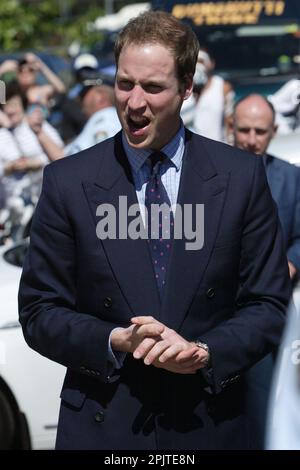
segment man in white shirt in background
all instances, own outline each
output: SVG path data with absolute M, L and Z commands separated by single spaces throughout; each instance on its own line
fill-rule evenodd
M 11 211 L 15 205 L 16 198 L 21 202 L 34 204 L 37 200 L 40 192 L 44 167 L 48 162 L 63 157 L 63 143 L 57 131 L 45 120 L 41 109 L 38 104 L 27 109 L 27 99 L 24 93 L 20 89 L 16 82 L 10 82 L 6 87 L 6 102 L 2 107 L 2 128 L 0 128 L 0 178 L 5 190 L 6 206 Z
M 114 104 L 115 99 L 114 92 L 114 78 L 97 72 L 90 72 L 82 83 L 82 88 L 79 94 L 83 113 L 89 118 L 83 129 L 76 139 L 66 148 L 65 155 L 71 155 L 94 145 L 116 134 L 121 128 L 120 124 Z
M 294 78 L 285 83 L 277 92 L 267 97 L 272 104 L 276 112 L 276 122 L 278 126 L 278 134 L 289 134 L 293 132 L 300 132 L 300 78 Z
M 232 114 L 235 94 L 230 83 L 224 80 L 221 76 L 214 74 L 215 62 L 210 53 L 204 48 L 200 48 L 193 80 L 194 84 L 193 90 L 193 94 L 183 105 L 181 112 L 182 119 L 186 126 L 198 134 L 219 141 L 227 142 L 227 135 L 228 119 Z

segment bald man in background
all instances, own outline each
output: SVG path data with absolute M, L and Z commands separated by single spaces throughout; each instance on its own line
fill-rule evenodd
M 272 196 L 278 207 L 279 218 L 282 226 L 288 261 L 290 277 L 294 283 L 299 279 L 300 267 L 300 169 L 267 153 L 268 147 L 277 130 L 275 122 L 275 113 L 272 105 L 264 96 L 253 94 L 241 99 L 235 106 L 233 117 L 233 129 L 235 145 L 243 150 L 260 155 L 263 159 Z M 264 444 L 265 427 L 267 406 L 274 363 L 274 357 L 270 354 L 248 371 L 249 399 L 249 413 L 252 427 L 251 432 L 254 448 L 263 448 Z
M 235 145 L 240 148 L 263 156 L 268 182 L 271 190 L 272 196 L 277 205 L 286 245 L 290 276 L 294 281 L 299 277 L 300 269 L 300 169 L 267 153 L 268 147 L 277 130 L 275 122 L 275 114 L 273 106 L 267 99 L 260 95 L 249 95 L 238 102 L 234 109 L 233 125 Z

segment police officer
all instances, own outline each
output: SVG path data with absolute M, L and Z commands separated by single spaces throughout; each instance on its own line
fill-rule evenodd
M 79 95 L 83 112 L 87 116 L 88 120 L 80 134 L 77 137 L 66 149 L 65 155 L 71 155 L 94 145 L 116 134 L 120 129 L 120 123 L 114 105 L 114 81 L 112 77 L 95 72 L 90 72 L 82 82 L 82 88 Z

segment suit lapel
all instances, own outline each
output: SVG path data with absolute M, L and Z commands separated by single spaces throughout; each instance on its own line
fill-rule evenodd
M 201 250 L 186 250 L 186 242 L 190 241 L 184 238 L 173 241 L 162 306 L 160 302 L 150 254 L 146 241 L 141 239 L 133 240 L 131 238 L 111 240 L 113 239 L 97 240 L 102 245 L 116 279 L 133 315 L 153 315 L 174 329 L 179 329 L 189 308 L 206 269 L 218 230 L 229 176 L 217 174 L 202 139 L 193 137 L 187 132 L 187 139 L 178 198 L 178 204 L 204 204 L 204 244 Z M 93 181 L 86 181 L 82 183 L 95 223 L 95 230 L 99 219 L 96 215 L 97 207 L 102 204 L 110 204 L 115 207 L 118 220 L 119 195 L 127 196 L 127 206 L 138 203 L 129 165 L 122 146 L 120 133 L 114 141 L 114 149 L 108 148 L 106 155 L 103 155 L 100 171 Z
M 114 151 L 109 151 L 104 155 L 100 171 L 93 182 L 83 182 L 85 193 L 96 225 L 100 219 L 96 215 L 97 207 L 102 204 L 110 204 L 116 209 L 117 221 L 117 239 L 111 239 L 99 240 L 103 247 L 117 282 L 128 304 L 133 316 L 138 315 L 152 315 L 159 318 L 160 302 L 153 269 L 152 262 L 146 240 L 141 239 L 133 240 L 129 237 L 118 239 L 119 219 L 119 196 L 127 197 L 127 207 L 138 203 L 129 164 L 124 152 L 121 140 L 120 132 L 114 140 Z
M 275 201 L 280 201 L 282 198 L 283 189 L 284 185 L 284 175 L 283 173 L 277 165 L 277 159 L 270 155 L 266 155 L 267 163 L 266 171 L 268 183 L 271 191 L 272 196 Z
M 205 146 L 200 138 L 191 137 L 191 133 L 187 133 L 187 139 L 178 198 L 178 204 L 188 204 L 204 204 L 204 228 L 204 244 L 201 250 L 186 250 L 186 239 L 174 240 L 171 254 L 162 307 L 161 320 L 174 329 L 178 330 L 183 321 L 203 276 L 205 272 L 219 227 L 229 174 L 218 175 L 212 164 Z

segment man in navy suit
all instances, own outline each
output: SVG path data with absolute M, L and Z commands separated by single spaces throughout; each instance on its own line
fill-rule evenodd
M 147 12 L 130 22 L 120 34 L 115 47 L 117 70 L 115 90 L 118 113 L 123 130 L 114 137 L 78 154 L 50 165 L 45 170 L 42 194 L 32 224 L 30 248 L 25 263 L 19 293 L 20 319 L 26 340 L 33 349 L 68 368 L 63 386 L 56 447 L 60 449 L 244 449 L 249 447 L 248 425 L 244 410 L 244 371 L 274 348 L 279 342 L 290 292 L 288 273 L 277 215 L 264 174 L 262 161 L 254 156 L 193 134 L 184 129 L 180 119 L 180 107 L 192 92 L 193 77 L 198 51 L 198 42 L 190 28 L 165 12 Z
M 254 94 L 243 98 L 236 105 L 234 113 L 234 131 L 235 145 L 240 148 L 256 154 L 262 155 L 272 196 L 276 203 L 278 208 L 279 218 L 282 226 L 285 244 L 287 252 L 289 271 L 291 279 L 297 279 L 300 272 L 300 171 L 297 167 L 267 153 L 268 147 L 277 130 L 277 126 L 275 122 L 275 112 L 272 104 L 264 97 L 260 95 Z
M 262 156 L 271 193 L 278 208 L 278 213 L 283 232 L 288 262 L 290 278 L 296 283 L 300 270 L 300 169 L 267 153 L 268 146 L 276 133 L 275 114 L 273 106 L 264 96 L 253 94 L 245 97 L 236 104 L 233 119 L 235 145 L 242 149 Z M 253 447 L 262 448 L 264 444 L 267 406 L 275 358 L 269 355 L 248 371 L 247 378 L 250 404 L 249 409 L 252 431 Z

